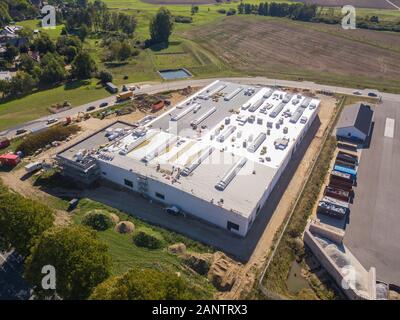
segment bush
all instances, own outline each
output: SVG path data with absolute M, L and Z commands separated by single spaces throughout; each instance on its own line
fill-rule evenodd
M 184 16 L 175 16 L 174 19 L 175 22 L 180 23 L 192 23 L 193 21 L 192 17 Z
M 226 14 L 226 10 L 224 9 L 218 9 L 217 12 L 221 14 Z
M 142 231 L 139 231 L 138 233 L 133 236 L 133 241 L 137 247 L 143 247 L 151 249 L 156 249 L 161 248 L 162 244 L 162 243 L 161 239 L 160 239 L 155 236 Z
M 227 16 L 231 16 L 236 14 L 236 9 L 230 8 L 226 13 Z
M 91 228 L 98 231 L 104 231 L 112 227 L 114 224 L 109 214 L 105 212 L 97 210 L 93 210 L 95 211 L 88 212 L 84 217 L 82 221 L 82 224 Z
M 80 130 L 79 126 L 75 125 L 68 126 L 54 126 L 44 131 L 27 135 L 21 143 L 17 146 L 16 151 L 20 151 L 26 156 L 34 154 L 38 150 L 55 141 L 62 141 Z
M 197 289 L 192 287 L 189 282 L 181 278 L 172 272 L 160 271 L 151 269 L 135 268 L 130 270 L 126 273 L 120 276 L 115 276 L 108 279 L 96 287 L 90 297 L 93 300 L 183 300 L 199 298 Z
M 103 70 L 101 72 L 100 70 L 98 77 L 102 83 L 112 82 L 113 81 L 113 77 L 111 73 L 107 71 Z

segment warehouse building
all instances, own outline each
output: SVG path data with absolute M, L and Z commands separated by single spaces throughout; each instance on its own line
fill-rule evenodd
M 135 125 L 117 122 L 58 154 L 57 157 L 65 175 L 89 184 L 100 177 L 166 205 L 174 205 L 183 211 L 241 236 L 245 236 L 260 211 L 316 116 L 319 108 L 320 100 L 265 87 L 254 87 L 219 81 L 215 81 L 162 115 L 154 119 L 146 119 Z
M 338 122 L 336 130 L 336 134 L 338 138 L 353 140 L 357 142 L 365 142 L 370 133 L 372 124 L 373 112 L 370 106 L 362 103 L 360 104 L 356 104 L 345 107 L 342 113 Z

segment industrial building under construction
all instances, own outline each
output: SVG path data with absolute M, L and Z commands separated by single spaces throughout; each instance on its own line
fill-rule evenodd
M 185 212 L 242 236 L 246 235 L 260 210 L 267 201 L 270 194 L 318 113 L 320 100 L 266 87 L 254 87 L 219 81 L 215 81 L 157 118 L 146 118 L 134 125 L 116 122 L 63 151 L 56 156 L 65 175 L 85 183 L 90 183 L 101 178 L 125 187 L 167 205 L 173 205 Z

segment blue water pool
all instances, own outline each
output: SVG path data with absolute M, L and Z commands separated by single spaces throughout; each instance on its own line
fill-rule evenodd
M 183 68 L 179 69 L 175 69 L 163 70 L 158 71 L 162 78 L 166 80 L 170 80 L 184 78 L 188 78 L 192 76 L 192 74 L 187 70 Z

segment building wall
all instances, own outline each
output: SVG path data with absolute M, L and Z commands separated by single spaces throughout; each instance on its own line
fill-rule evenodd
M 358 140 L 365 141 L 366 137 L 366 135 L 359 131 L 357 128 L 353 127 L 346 127 L 342 128 L 338 128 L 336 131 L 336 135 L 339 137 L 341 137 L 349 139 L 354 139 L 354 138 Z
M 236 224 L 240 227 L 238 231 L 232 229 L 231 231 L 241 236 L 246 236 L 248 229 L 248 223 L 249 219 L 238 214 L 225 209 L 215 203 L 212 203 L 199 198 L 187 192 L 180 190 L 169 184 L 169 182 L 165 183 L 158 181 L 148 177 L 148 191 L 144 193 L 155 200 L 170 205 L 176 205 L 184 211 L 201 219 L 227 230 L 228 221 Z M 99 164 L 102 178 L 109 180 L 136 192 L 140 192 L 138 184 L 138 175 L 135 173 L 116 166 L 111 163 L 99 161 Z M 125 184 L 125 179 L 130 180 L 134 186 L 130 187 Z M 164 196 L 164 199 L 156 196 L 156 193 Z

